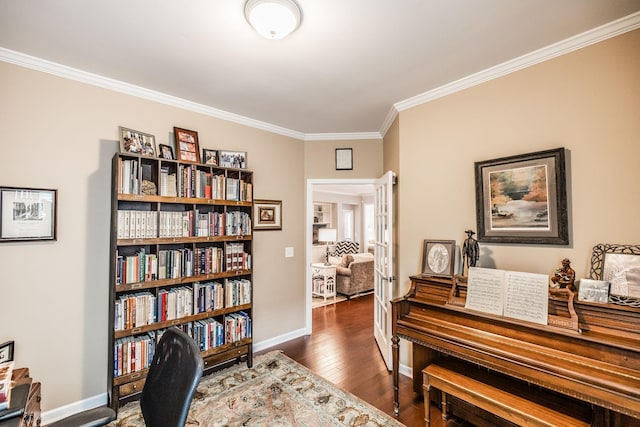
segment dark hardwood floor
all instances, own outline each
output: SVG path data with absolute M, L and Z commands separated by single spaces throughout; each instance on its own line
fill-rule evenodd
M 384 364 L 373 336 L 373 295 L 368 295 L 332 305 L 313 309 L 313 335 L 298 338 L 258 353 L 264 353 L 277 349 L 281 350 L 288 356 L 343 389 L 352 393 L 388 414 L 393 416 L 393 385 L 392 376 Z M 411 378 L 400 375 L 400 412 L 398 420 L 408 426 L 424 426 L 424 413 L 423 400 L 414 393 Z M 432 415 L 431 427 L 441 427 L 443 423 L 439 412 Z

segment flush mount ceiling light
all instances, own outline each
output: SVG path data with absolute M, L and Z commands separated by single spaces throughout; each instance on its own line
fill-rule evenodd
M 284 38 L 299 27 L 301 20 L 301 11 L 297 4 L 292 0 L 248 0 L 245 5 L 245 17 L 252 27 L 262 36 L 266 38 L 275 40 Z

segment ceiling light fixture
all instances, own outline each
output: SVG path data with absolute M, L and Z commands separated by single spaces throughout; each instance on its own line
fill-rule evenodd
M 301 20 L 301 11 L 298 5 L 292 0 L 248 0 L 245 5 L 245 18 L 258 33 L 265 38 L 275 40 L 284 38 L 299 27 Z

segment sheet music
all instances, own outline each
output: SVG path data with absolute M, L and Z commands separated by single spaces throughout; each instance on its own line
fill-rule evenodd
M 468 271 L 467 290 L 465 308 L 498 315 L 503 315 L 504 277 L 505 271 L 501 270 L 472 267 Z
M 467 292 L 465 308 L 542 324 L 548 324 L 548 286 L 549 280 L 548 275 L 473 267 L 469 269 L 467 287 Z
M 505 291 L 504 316 L 510 317 L 547 325 L 548 319 L 548 311 L 549 279 L 548 275 L 519 272 L 506 271 L 505 274 Z

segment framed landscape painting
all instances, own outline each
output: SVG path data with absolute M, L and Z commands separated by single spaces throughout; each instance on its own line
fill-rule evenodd
M 475 163 L 476 204 L 478 235 L 478 241 L 490 243 L 544 244 L 567 245 L 569 242 L 564 148 L 549 150 L 483 161 Z

